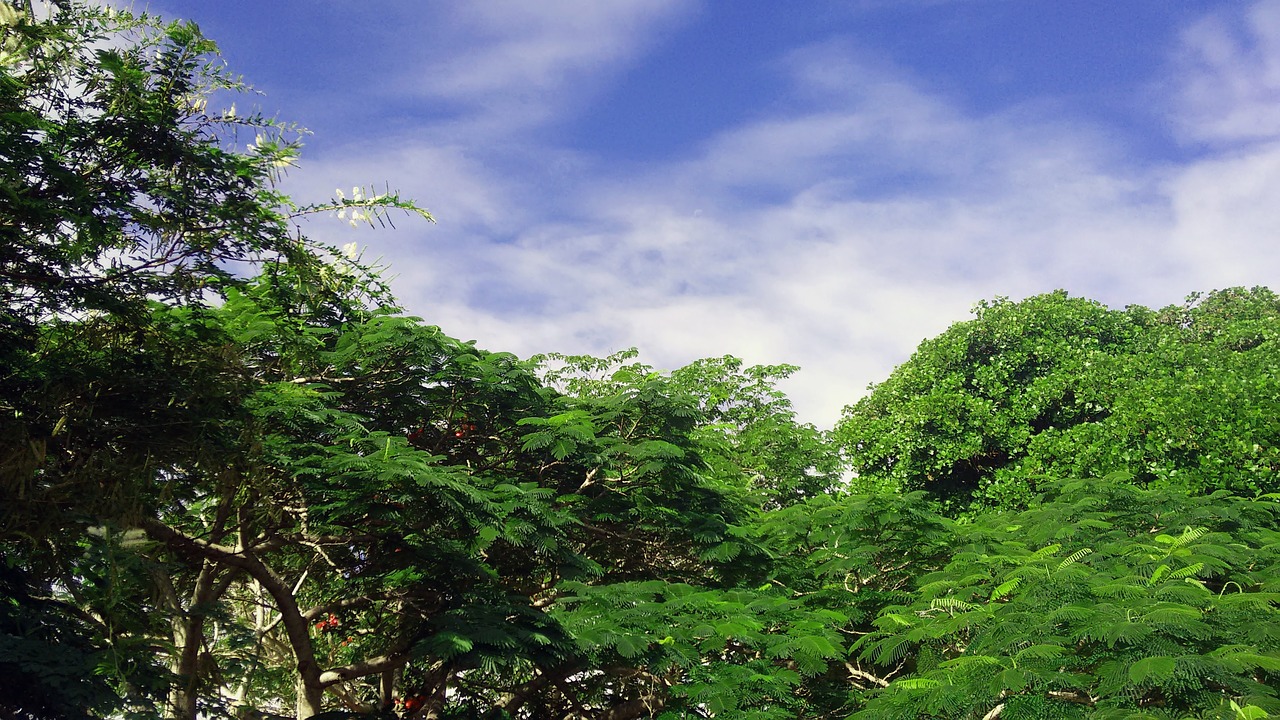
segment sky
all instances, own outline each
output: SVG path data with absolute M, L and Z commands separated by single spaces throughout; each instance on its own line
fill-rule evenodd
M 547 351 L 601 355 L 636 346 L 645 362 L 669 370 L 701 357 L 735 355 L 753 364 L 787 363 L 802 367 L 784 386 L 802 419 L 825 428 L 926 339 L 967 318 L 978 301 L 1002 296 L 1018 299 L 1060 288 L 1114 307 L 1180 304 L 1190 292 L 1280 283 L 1280 2 L 973 0 L 536 0 L 334 2 L 330 0 L 137 0 L 137 8 L 195 21 L 219 45 L 229 66 L 264 94 L 238 102 L 309 128 L 301 162 L 283 186 L 300 201 L 322 201 L 354 186 L 394 187 L 432 212 L 434 225 L 404 217 L 392 229 L 351 228 L 333 217 L 307 221 L 306 234 L 337 246 L 353 242 L 389 265 L 395 291 L 408 312 L 482 347 L 526 356 Z

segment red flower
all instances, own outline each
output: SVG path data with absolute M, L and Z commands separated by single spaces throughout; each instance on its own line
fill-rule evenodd
M 326 617 L 316 622 L 314 626 L 317 631 L 323 633 L 329 632 L 340 626 L 340 621 L 334 614 L 329 613 Z

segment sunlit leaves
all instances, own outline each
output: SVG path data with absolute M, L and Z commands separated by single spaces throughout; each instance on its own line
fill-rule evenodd
M 1273 366 L 1280 335 L 1280 301 L 1266 288 L 1235 289 L 1190 298 L 1186 305 L 1156 312 L 1135 306 L 1119 311 L 1058 292 L 1015 302 L 1003 299 L 978 305 L 975 320 L 955 324 L 947 332 L 922 344 L 912 358 L 845 413 L 836 433 L 863 486 L 896 489 L 927 488 L 960 510 L 972 500 L 998 505 L 1019 505 L 1033 496 L 1036 484 L 1047 477 L 1088 477 L 1126 470 L 1138 479 L 1194 492 L 1223 488 L 1246 494 L 1274 490 L 1278 471 L 1277 378 Z
M 873 632 L 855 642 L 854 653 L 871 666 L 904 672 L 856 717 L 982 717 L 1002 703 L 1027 702 L 1072 705 L 1090 717 L 1108 717 L 1108 711 L 1134 711 L 1154 703 L 1204 713 L 1221 705 L 1221 691 L 1266 708 L 1277 708 L 1268 669 L 1280 659 L 1256 630 L 1280 623 L 1274 598 L 1263 586 L 1280 550 L 1272 535 L 1280 514 L 1273 503 L 1242 499 L 1221 493 L 1209 498 L 1185 498 L 1163 491 L 1136 490 L 1119 478 L 1106 482 L 1061 485 L 1023 513 L 987 513 L 953 526 L 955 551 L 943 569 L 920 577 L 913 600 L 881 611 Z M 1061 531 L 1084 516 L 1099 521 L 1088 535 Z M 933 692 L 942 686 L 952 690 L 948 701 Z M 947 659 L 935 664 L 925 659 L 936 653 Z M 1256 607 L 1250 615 L 1235 608 Z M 976 671 L 990 665 L 994 674 Z
M 745 713 L 740 717 L 754 717 L 772 707 L 794 707 L 793 697 L 803 678 L 825 671 L 829 663 L 843 655 L 843 640 L 833 628 L 845 619 L 835 613 L 812 617 L 801 603 L 773 591 L 713 590 L 687 585 L 651 581 L 600 586 L 576 584 L 565 587 L 574 594 L 562 598 L 556 613 L 585 649 L 607 666 L 610 656 L 644 664 L 650 671 L 680 678 L 676 696 Z

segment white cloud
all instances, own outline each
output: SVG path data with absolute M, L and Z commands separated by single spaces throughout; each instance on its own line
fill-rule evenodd
M 1181 83 L 1181 121 L 1183 132 L 1193 140 L 1231 141 L 1280 138 L 1280 3 L 1263 0 L 1252 4 L 1241 13 L 1237 7 L 1208 17 L 1190 27 L 1184 34 L 1178 65 Z
M 1168 237 L 1170 251 L 1195 269 L 1190 274 L 1202 280 L 1199 290 L 1237 285 L 1275 284 L 1280 274 L 1280 253 L 1275 248 L 1280 228 L 1280 112 L 1280 3 L 1261 1 L 1212 14 L 1185 30 L 1177 57 L 1176 72 L 1179 128 L 1187 139 L 1209 143 L 1215 151 L 1170 173 L 1166 187 L 1175 220 Z
M 1171 250 L 1184 257 L 1199 275 L 1215 288 L 1237 285 L 1270 285 L 1275 288 L 1280 277 L 1280 158 L 1280 142 L 1250 148 L 1249 152 L 1235 152 L 1196 163 L 1174 177 L 1169 188 L 1176 219 L 1170 238 Z
M 516 0 L 496 0 L 491 2 L 435 3 L 428 13 L 436 24 L 449 30 L 405 50 L 389 86 L 394 93 L 417 92 L 429 98 L 456 103 L 462 107 L 467 124 L 456 129 L 474 134 L 497 134 L 540 125 L 579 105 L 603 79 L 635 58 L 661 34 L 692 14 L 693 0 L 548 0 L 532 3 Z

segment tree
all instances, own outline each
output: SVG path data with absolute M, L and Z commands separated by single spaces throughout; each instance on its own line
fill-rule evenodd
M 610 522 L 601 546 L 644 548 L 652 558 L 671 558 L 658 565 L 651 562 L 642 574 L 617 574 L 612 568 L 637 567 L 641 563 L 606 555 L 602 581 L 564 583 L 551 611 L 576 638 L 592 669 L 560 683 L 582 708 L 609 708 L 610 716 L 808 717 L 831 716 L 832 703 L 811 689 L 845 651 L 842 631 L 849 621 L 844 608 L 813 602 L 809 591 L 793 591 L 780 578 L 794 579 L 775 568 L 779 555 L 790 555 L 795 549 L 778 550 L 758 528 L 760 504 L 787 505 L 797 523 L 806 517 L 806 505 L 796 503 L 806 488 L 817 493 L 811 459 L 825 455 L 817 432 L 796 423 L 790 405 L 772 384 L 791 368 L 748 367 L 735 358 L 707 359 L 665 375 L 636 360 L 637 352 L 631 349 L 606 358 L 554 355 L 541 358 L 544 377 L 565 392 L 566 414 L 528 423 L 544 429 L 529 439 L 568 457 L 594 444 L 600 428 L 627 427 L 626 438 L 608 438 L 606 447 L 628 448 L 636 456 L 684 463 L 683 478 L 645 501 L 656 509 L 622 523 Z M 653 411 L 663 407 L 684 430 L 650 446 L 656 434 L 630 431 L 645 426 L 632 420 L 618 424 L 615 406 L 622 398 L 632 398 Z M 689 528 L 696 543 L 669 544 L 658 539 L 662 528 Z M 809 441 L 791 453 L 773 445 L 766 429 L 780 436 Z M 604 475 L 634 484 L 625 469 Z M 593 518 L 590 502 L 582 501 L 580 517 Z M 560 717 L 576 705 L 550 705 Z M 605 482 L 591 489 L 616 498 Z M 595 486 L 597 471 L 589 468 L 586 476 Z
M 731 356 L 701 359 L 664 375 L 645 363 L 633 362 L 640 354 L 634 347 L 605 358 L 551 353 L 534 358 L 542 365 L 546 379 L 569 394 L 586 397 L 621 390 L 629 380 L 642 377 L 670 382 L 671 392 L 685 395 L 695 404 L 698 416 L 694 433 L 700 455 L 712 476 L 723 486 L 747 490 L 761 507 L 780 507 L 828 492 L 840 483 L 843 469 L 836 447 L 813 425 L 799 422 L 790 401 L 776 386 L 799 369 L 789 365 L 746 367 L 741 359 Z
M 353 711 L 389 710 L 396 695 L 422 696 L 424 708 L 439 712 L 462 674 L 527 663 L 560 664 L 572 644 L 533 604 L 545 580 L 574 566 L 558 528 L 568 517 L 548 505 L 545 492 L 513 471 L 509 450 L 520 445 L 511 416 L 541 405 L 537 386 L 511 357 L 480 352 L 412 319 L 371 311 L 339 323 L 325 319 L 342 314 L 297 306 L 296 285 L 278 272 L 230 297 L 214 314 L 240 348 L 259 385 L 245 402 L 255 446 L 218 477 L 197 478 L 192 494 L 167 498 L 139 522 L 157 546 L 155 559 L 187 566 L 186 581 L 163 595 L 177 599 L 167 613 L 190 619 L 174 645 L 214 650 L 205 668 L 175 656 L 175 674 L 190 684 L 181 699 L 194 708 L 196 696 L 281 713 L 280 698 L 296 695 L 296 715 L 306 718 L 324 709 L 326 692 Z M 221 615 L 225 640 L 210 640 L 199 620 Z
M 1271 367 L 1280 325 L 1280 305 L 1270 290 L 1224 290 L 1157 313 L 1135 305 L 1121 312 L 1058 292 L 1014 303 L 1004 299 L 978 305 L 975 319 L 954 325 L 940 337 L 924 342 L 913 356 L 867 396 L 847 409 L 834 434 L 863 486 L 889 490 L 922 488 L 960 508 L 973 499 L 998 504 L 1025 502 L 1034 492 L 1037 478 L 1092 475 L 1132 469 L 1137 482 L 1176 486 L 1192 492 L 1223 487 L 1244 492 L 1277 490 L 1276 376 Z
M 850 642 L 875 630 L 874 621 L 886 607 L 904 601 L 916 577 L 944 566 L 955 533 L 921 490 L 901 495 L 888 493 L 824 495 L 764 514 L 752 529 L 752 537 L 770 552 L 770 583 L 786 592 L 809 616 L 799 624 L 818 622 L 840 633 L 842 652 L 812 674 L 796 692 L 808 701 L 808 718 L 842 718 L 863 706 L 870 692 L 887 685 L 900 669 L 878 669 L 849 655 Z
M 1130 355 L 1115 358 L 1100 368 L 1115 388 L 1109 415 L 1096 424 L 1056 428 L 1033 438 L 1019 473 L 1031 474 L 1040 472 L 1066 477 L 1127 471 L 1140 483 L 1177 488 L 1192 494 L 1224 488 L 1245 495 L 1280 491 L 1280 421 L 1280 386 L 1272 359 L 1280 345 L 1280 300 L 1271 290 L 1234 288 L 1204 295 L 1192 295 L 1185 304 L 1153 313 L 1143 343 Z
M 184 402 L 183 380 L 215 380 L 226 375 L 211 368 L 172 367 L 210 355 L 169 345 L 153 328 L 152 303 L 196 307 L 250 275 L 255 262 L 284 261 L 301 281 L 323 287 L 324 257 L 335 252 L 299 237 L 290 219 L 304 213 L 346 208 L 373 218 L 392 208 L 421 212 L 392 194 L 299 207 L 273 189 L 275 181 L 298 154 L 295 130 L 264 117 L 209 109 L 209 97 L 246 88 L 217 61 L 216 46 L 189 23 L 161 23 L 155 18 L 67 2 L 55 4 L 51 18 L 42 21 L 3 3 L 5 47 L 0 64 L 0 141 L 6 152 L 0 167 L 0 321 L 0 370 L 4 392 L 0 399 L 0 483 L 7 495 L 29 500 L 11 509 L 77 502 L 82 507 L 130 498 L 129 476 L 140 469 L 117 466 L 109 457 L 153 457 L 159 465 L 194 442 L 184 431 L 201 432 Z M 78 466 L 55 481 L 29 483 L 36 469 L 72 450 L 65 444 L 79 438 L 88 447 L 113 446 L 113 452 L 76 452 Z M 30 532 L 33 519 L 7 514 L 8 531 Z M 75 422 L 84 416 L 108 434 L 91 437 Z M 157 417 L 109 419 L 110 414 L 138 408 Z M 131 430 L 162 425 L 170 432 L 130 436 Z M 84 391 L 97 382 L 119 394 L 103 399 L 101 390 Z M 181 341 L 210 341 L 193 335 Z
M 725 356 L 699 360 L 672 372 L 671 377 L 678 387 L 697 398 L 705 419 L 700 433 L 712 471 L 726 478 L 725 482 L 747 485 L 760 495 L 765 508 L 785 506 L 830 492 L 840 485 L 843 466 L 836 447 L 827 436 L 811 424 L 799 422 L 790 400 L 776 385 L 800 369 L 793 365 L 745 366 L 740 358 Z
M 14 712 L 61 715 L 70 699 L 109 685 L 116 695 L 112 707 L 85 701 L 82 710 L 153 707 L 170 686 L 153 641 L 168 616 L 152 612 L 148 580 L 166 571 L 137 554 L 139 538 L 128 530 L 162 507 L 206 501 L 239 467 L 252 438 L 255 378 L 231 338 L 210 307 L 264 265 L 287 268 L 291 281 L 337 298 L 328 276 L 339 253 L 297 235 L 292 219 L 300 214 L 335 210 L 378 221 L 391 208 L 426 215 L 394 195 L 370 195 L 299 208 L 273 188 L 299 148 L 292 129 L 263 117 L 209 109 L 211 96 L 245 89 L 218 62 L 216 48 L 194 25 L 60 1 L 45 20 L 36 19 L 29 8 L 0 3 L 0 147 L 0 496 L 0 553 L 6 567 L 24 569 L 6 580 L 12 600 L 1 640 L 28 664 L 43 635 L 33 630 L 26 644 L 10 628 L 48 627 L 49 656 L 14 672 L 36 680 Z M 58 655 L 65 671 L 94 662 L 97 680 L 39 671 Z

